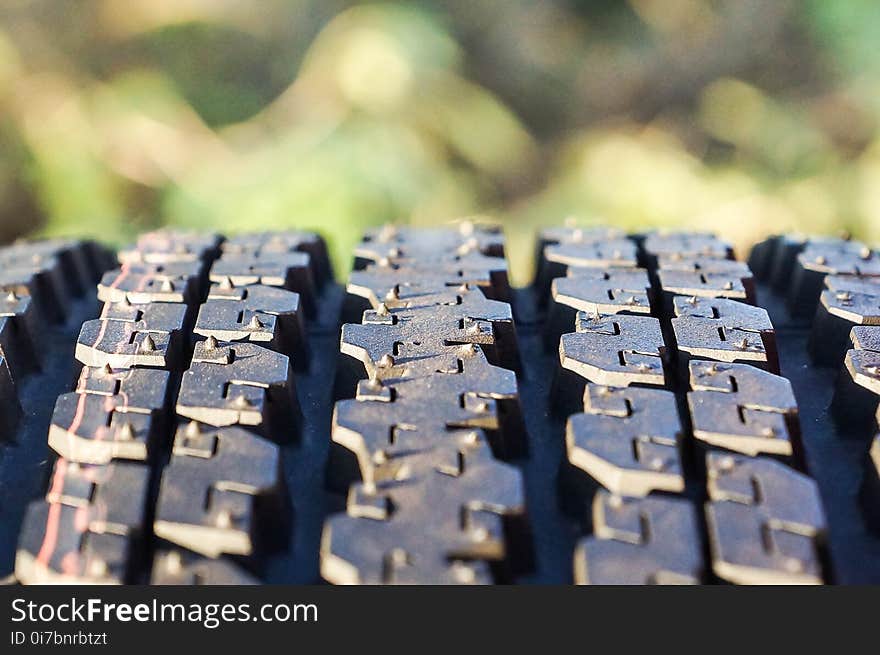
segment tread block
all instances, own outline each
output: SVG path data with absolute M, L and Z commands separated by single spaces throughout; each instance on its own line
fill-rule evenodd
M 706 458 L 709 500 L 706 510 L 713 570 L 719 578 L 738 584 L 820 584 L 823 579 L 820 552 L 826 534 L 826 523 L 817 486 L 812 479 L 776 461 L 766 458 L 753 458 L 711 452 Z
M 820 236 L 808 237 L 798 234 L 784 234 L 769 237 L 764 241 L 757 244 L 753 247 L 753 253 L 759 253 L 754 257 L 750 256 L 749 265 L 755 272 L 756 276 L 770 284 L 774 292 L 781 295 L 788 292 L 794 270 L 797 263 L 797 258 L 808 246 L 820 249 L 829 246 L 833 247 L 845 240 L 834 237 Z M 752 266 L 753 260 L 758 263 L 758 268 Z
M 574 238 L 577 234 L 577 230 L 573 230 L 571 238 L 556 243 L 545 245 L 543 252 L 543 256 L 551 272 L 565 275 L 567 271 L 573 268 L 579 269 L 602 268 L 635 268 L 638 264 L 636 243 L 625 237 L 613 238 L 597 241 L 578 241 Z
M 636 388 L 615 388 L 587 384 L 584 396 L 584 412 L 569 417 L 566 428 L 566 445 L 569 462 L 584 472 L 606 489 L 617 495 L 642 497 L 655 490 L 675 493 L 684 491 L 685 482 L 679 449 L 682 432 L 674 394 L 665 390 Z
M 554 279 L 552 283 L 551 295 L 554 302 L 590 314 L 615 314 L 619 313 L 650 314 L 651 310 L 649 298 L 650 282 L 647 273 L 644 269 L 579 269 L 569 269 L 568 276 Z
M 667 271 L 674 271 L 694 273 L 706 273 L 722 275 L 726 275 L 734 279 L 746 281 L 753 277 L 753 273 L 746 263 L 730 259 L 718 259 L 702 256 L 689 256 L 678 253 L 670 253 L 657 256 L 658 270 Z
M 132 304 L 126 301 L 105 304 L 100 317 L 83 323 L 77 342 L 75 354 L 78 361 L 88 366 L 97 367 L 109 366 L 115 369 L 139 367 L 149 367 L 175 369 L 181 366 L 184 346 L 183 334 L 188 308 L 184 304 L 168 302 L 154 302 L 146 304 Z
M 30 296 L 20 296 L 11 291 L 0 297 L 0 354 L 7 362 L 13 379 L 19 379 L 40 367 L 39 355 L 35 346 L 39 335 L 40 323 L 35 306 Z
M 431 447 L 406 456 L 406 466 L 401 466 L 396 478 L 373 484 L 354 484 L 349 493 L 346 513 L 333 515 L 326 521 L 321 546 L 321 572 L 325 579 L 336 584 L 485 584 L 493 581 L 493 563 L 497 566 L 511 555 L 510 540 L 506 538 L 524 518 L 525 506 L 522 476 L 516 468 L 493 459 L 488 445 L 480 431 L 457 431 Z
M 602 491 L 594 498 L 593 509 L 594 536 L 583 539 L 577 544 L 574 562 L 575 583 L 583 585 L 656 584 L 700 584 L 704 567 L 701 542 L 696 513 L 690 502 L 671 498 L 624 498 Z
M 790 281 L 788 295 L 788 307 L 791 314 L 796 317 L 812 317 L 818 303 L 826 276 L 831 275 L 841 275 L 870 278 L 880 276 L 880 255 L 860 242 L 835 239 L 809 242 L 797 256 Z
M 481 351 L 475 350 L 453 358 L 433 357 L 432 375 L 420 377 L 396 376 L 391 372 L 381 371 L 382 376 L 359 382 L 356 399 L 339 401 L 334 411 L 332 434 L 333 442 L 351 451 L 358 463 L 360 477 L 366 484 L 395 478 L 403 467 L 409 466 L 407 455 L 429 449 L 436 443 L 455 438 L 460 430 L 479 429 L 495 436 L 495 449 L 504 455 L 523 451 L 525 431 L 519 406 L 516 377 L 512 371 L 489 365 Z
M 747 265 L 734 261 L 732 246 L 711 234 L 696 232 L 655 232 L 647 235 L 642 242 L 645 264 L 650 270 L 655 271 L 658 282 L 658 309 L 662 306 L 667 317 L 674 313 L 673 300 L 677 295 L 714 298 L 727 298 L 756 305 L 755 285 L 752 274 Z
M 862 277 L 851 275 L 834 275 L 830 274 L 825 276 L 824 281 L 824 288 L 833 291 L 847 291 L 853 294 L 864 294 L 870 296 L 876 296 L 880 291 L 880 277 Z M 848 299 L 845 297 L 841 299 L 835 298 L 835 300 L 851 300 L 856 309 L 860 308 L 860 299 L 856 298 Z M 869 309 L 877 309 L 870 306 Z
M 825 290 L 822 291 L 813 321 L 809 345 L 809 350 L 814 362 L 826 366 L 838 366 L 849 347 L 851 329 L 855 327 L 869 325 L 880 326 L 880 277 L 864 279 L 847 276 L 828 275 L 825 279 Z
M 653 317 L 620 315 L 595 317 L 579 312 L 576 318 L 576 332 L 562 335 L 559 349 L 561 366 L 590 382 L 608 386 L 625 387 L 636 384 L 662 387 L 666 385 L 663 363 L 666 351 L 659 320 Z
M 804 250 L 811 241 L 815 243 L 816 239 L 809 239 L 802 235 L 790 235 L 779 236 L 774 252 L 768 277 L 769 282 L 776 293 L 787 292 L 797 260 L 798 255 Z
M 579 226 L 573 223 L 562 227 L 553 227 L 542 230 L 539 236 L 537 247 L 537 268 L 534 284 L 538 297 L 539 306 L 544 306 L 547 302 L 551 281 L 555 278 L 566 275 L 569 267 L 608 268 L 614 266 L 611 262 L 624 260 L 627 252 L 633 256 L 632 261 L 624 261 L 624 267 L 637 267 L 635 244 L 626 239 L 626 234 L 620 229 L 601 226 L 591 227 Z M 600 245 L 604 243 L 618 243 L 629 241 L 615 251 L 613 247 L 603 252 Z M 577 256 L 579 249 L 584 256 L 580 261 Z M 590 249 L 599 245 L 599 249 Z
M 567 277 L 558 277 L 551 281 L 549 292 L 551 300 L 545 326 L 545 345 L 548 350 L 555 350 L 558 346 L 560 335 L 571 331 L 578 310 L 593 315 L 631 314 L 636 315 L 651 315 L 650 294 L 651 284 L 645 269 L 597 269 L 569 268 Z
M 859 350 L 865 350 L 875 352 L 880 352 L 880 326 L 856 326 L 851 331 L 850 335 L 852 343 L 854 349 Z
M 662 291 L 669 305 L 674 297 L 679 295 L 713 298 L 727 298 L 755 305 L 756 301 L 753 281 L 750 273 L 672 270 L 660 269 L 657 273 Z
M 170 373 L 164 370 L 134 368 L 130 369 L 113 369 L 107 365 L 103 367 L 92 367 L 84 366 L 76 382 L 75 393 L 99 395 L 109 398 L 118 396 L 127 411 L 147 413 L 164 413 L 168 408 L 168 397 L 170 393 Z
M 837 422 L 849 428 L 849 432 L 858 437 L 870 438 L 878 429 L 877 414 L 880 404 L 880 352 L 860 349 L 849 349 L 846 354 L 843 367 L 838 376 L 837 383 L 831 405 L 831 409 Z
M 457 287 L 466 284 L 480 287 L 488 298 L 507 301 L 511 298 L 501 230 L 496 226 L 487 226 L 464 222 L 453 228 L 424 229 L 387 225 L 382 228 L 367 232 L 355 252 L 354 270 L 350 279 L 349 294 L 351 298 L 360 298 L 377 309 L 377 299 L 390 296 L 388 306 L 392 306 L 398 285 L 415 283 L 438 290 L 445 286 Z M 353 314 L 349 308 L 347 315 Z
M 163 431 L 168 375 L 163 371 L 136 370 L 125 372 L 114 372 L 88 368 L 81 376 L 78 387 L 81 391 L 62 394 L 57 398 L 50 425 L 48 438 L 49 446 L 63 457 L 73 462 L 93 464 L 104 464 L 116 459 L 146 461 L 154 454 Z
M 444 256 L 425 256 L 425 259 L 400 259 L 388 261 L 380 260 L 374 265 L 366 266 L 366 271 L 378 272 L 385 269 L 394 271 L 393 275 L 400 280 L 417 280 L 434 278 L 438 281 L 443 280 L 446 286 L 459 286 L 463 284 L 478 286 L 490 297 L 500 300 L 509 300 L 510 290 L 508 275 L 508 266 L 506 260 L 500 257 L 490 256 L 476 250 L 467 250 Z
M 96 281 L 96 277 L 105 266 L 106 252 L 99 246 L 92 242 L 63 239 L 48 239 L 35 241 L 19 242 L 0 249 L 0 262 L 5 269 L 26 269 L 30 268 L 48 270 L 57 268 L 60 276 L 59 289 L 64 288 L 70 295 L 79 296 L 89 290 Z
M 361 242 L 355 249 L 355 270 L 364 268 L 367 262 L 377 263 L 383 260 L 396 264 L 402 264 L 406 262 L 418 263 L 428 268 L 435 268 L 438 259 L 447 259 L 451 256 L 475 253 L 494 258 L 500 259 L 504 257 L 504 238 L 499 226 L 479 224 L 465 221 L 451 228 L 418 228 L 407 226 L 387 225 L 365 232 Z
M 181 550 L 165 550 L 155 554 L 150 582 L 151 585 L 185 585 L 189 586 L 242 585 L 259 585 L 260 581 L 227 559 L 215 559 L 203 557 Z
M 724 298 L 707 298 L 678 296 L 674 300 L 675 317 L 671 319 L 672 332 L 674 336 L 677 355 L 684 364 L 693 359 L 715 360 L 725 362 L 745 362 L 779 374 L 779 362 L 774 328 L 766 311 L 760 308 Z
M 141 234 L 133 247 L 119 252 L 117 257 L 120 264 L 166 264 L 188 262 L 207 262 L 216 257 L 221 241 L 220 235 L 208 233 L 166 229 Z
M 769 454 L 787 457 L 794 455 L 794 444 L 798 443 L 800 435 L 797 403 L 790 383 L 787 379 L 745 364 L 706 362 L 691 362 L 689 369 L 691 391 L 686 395 L 695 439 L 703 443 L 751 456 Z
M 213 336 L 219 341 L 248 341 L 262 344 L 285 353 L 305 354 L 305 329 L 300 308 L 299 294 L 281 288 L 259 285 L 236 287 L 228 280 L 212 284 L 206 301 L 200 307 L 193 333 L 206 337 Z
M 479 288 L 487 298 L 492 298 L 491 289 L 491 282 L 488 278 L 474 282 L 462 284 L 448 283 L 445 276 L 428 273 L 419 273 L 405 281 L 395 268 L 371 265 L 361 271 L 352 271 L 346 289 L 349 299 L 363 299 L 363 308 L 355 319 L 360 320 L 365 309 L 376 309 L 383 304 L 388 308 L 409 308 L 430 307 L 442 304 L 456 303 L 459 294 L 468 292 L 474 288 Z
M 11 440 L 15 437 L 15 429 L 22 411 L 14 382 L 5 358 L 0 354 L 0 442 Z
M 487 299 L 476 288 L 457 296 L 457 303 L 416 309 L 408 308 L 389 309 L 385 306 L 364 312 L 362 324 L 345 324 L 342 329 L 341 352 L 362 364 L 366 376 L 373 376 L 380 361 L 386 358 L 396 362 L 444 353 L 453 354 L 461 344 L 480 345 L 491 362 L 510 368 L 517 368 L 518 356 L 511 307 L 506 303 Z
M 756 278 L 763 282 L 768 282 L 775 264 L 785 237 L 781 235 L 773 235 L 753 245 L 749 254 L 747 265 L 753 272 Z
M 772 335 L 774 331 L 772 323 L 766 310 L 760 307 L 721 297 L 710 297 L 688 296 L 683 295 L 674 297 L 673 308 L 675 317 L 694 317 L 710 319 L 719 319 L 731 325 L 737 325 L 748 326 L 742 328 Z
M 429 253 L 416 258 L 381 259 L 374 263 L 370 262 L 352 272 L 349 281 L 349 293 L 369 299 L 374 296 L 383 297 L 391 296 L 390 300 L 394 300 L 395 286 L 414 284 L 427 288 L 439 289 L 464 285 L 477 286 L 491 299 L 509 301 L 510 292 L 507 261 L 501 257 L 489 256 L 477 250 L 463 250 L 451 253 Z
M 250 426 L 262 434 L 284 442 L 292 437 L 299 411 L 289 357 L 251 343 L 220 343 L 213 336 L 196 343 L 190 368 L 184 372 L 177 401 L 176 409 L 177 415 L 217 427 L 236 425 Z
M 711 233 L 699 232 L 667 232 L 659 231 L 647 234 L 642 243 L 643 250 L 655 258 L 693 258 L 729 260 L 734 259 L 732 246 Z
M 98 300 L 107 303 L 122 303 L 126 302 L 136 305 L 155 303 L 175 303 L 192 304 L 197 303 L 203 286 L 202 273 L 202 263 L 197 261 L 162 263 L 125 263 L 118 269 L 105 273 L 98 285 Z
M 25 584 L 69 583 L 120 584 L 128 582 L 139 560 L 148 492 L 149 471 L 147 467 L 128 463 L 115 463 L 104 466 L 82 466 L 60 458 L 55 465 L 46 499 L 32 502 L 28 507 L 20 535 L 15 567 L 16 579 Z
M 282 494 L 286 493 L 281 473 L 281 455 L 278 446 L 246 430 L 236 427 L 210 428 L 193 421 L 177 429 L 170 463 L 163 469 L 153 528 L 156 536 L 206 557 L 215 558 L 223 554 L 250 556 L 258 552 L 269 530 L 281 531 L 286 522 Z
M 612 239 L 618 239 L 626 236 L 626 232 L 618 228 L 601 225 L 579 225 L 576 220 L 566 219 L 564 226 L 550 226 L 541 230 L 538 237 L 538 253 L 542 254 L 546 246 L 561 243 L 594 243 Z
M 484 258 L 492 262 L 483 267 L 463 267 L 461 261 L 452 261 L 447 265 L 427 270 L 409 267 L 369 265 L 365 269 L 352 271 L 346 289 L 349 297 L 362 300 L 365 305 L 376 310 L 383 303 L 389 308 L 423 306 L 448 302 L 458 293 L 470 287 L 479 288 L 488 299 L 506 300 L 510 293 L 506 265 L 496 265 L 496 260 L 504 264 L 504 260 L 496 258 Z
M 270 255 L 283 255 L 295 252 L 303 252 L 308 254 L 313 277 L 318 286 L 322 285 L 332 277 L 332 270 L 325 242 L 320 236 L 312 232 L 291 230 L 280 232 L 268 232 L 246 233 L 233 236 L 222 243 L 222 251 L 231 255 L 255 255 L 259 257 Z
M 299 293 L 306 314 L 313 316 L 315 312 L 316 290 L 309 253 L 296 251 L 283 253 L 260 251 L 254 253 L 238 254 L 234 252 L 225 252 L 212 265 L 209 275 L 211 283 L 231 284 L 237 287 L 252 285 L 262 285 L 282 288 Z
M 47 258 L 37 256 L 32 263 L 12 262 L 0 266 L 0 294 L 5 295 L 12 293 L 18 296 L 31 296 L 37 308 L 39 316 L 51 323 L 61 323 L 68 314 L 71 300 L 66 284 L 63 272 L 57 259 L 53 257 Z

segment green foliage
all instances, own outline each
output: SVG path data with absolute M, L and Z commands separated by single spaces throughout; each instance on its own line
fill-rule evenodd
M 628 226 L 700 226 L 719 230 L 742 247 L 771 231 L 786 229 L 827 232 L 846 230 L 866 239 L 880 239 L 880 95 L 874 51 L 880 36 L 880 5 L 870 1 L 765 3 L 761 0 L 693 0 L 566 3 L 513 0 L 362 5 L 299 0 L 253 3 L 156 0 L 98 1 L 69 6 L 38 0 L 0 10 L 0 239 L 27 233 L 90 235 L 121 244 L 142 229 L 168 224 L 226 231 L 294 227 L 318 229 L 328 237 L 339 273 L 347 270 L 352 245 L 365 227 L 388 221 L 432 223 L 479 212 L 506 222 L 517 283 L 527 281 L 533 231 L 571 215 Z
M 880 61 L 877 57 L 877 45 L 880 34 L 880 4 L 872 0 L 807 0 L 804 13 L 806 21 L 817 38 L 828 51 L 828 56 L 846 73 L 857 76 L 869 73 L 875 76 L 880 75 Z
M 283 55 L 271 43 L 250 34 L 225 26 L 194 22 L 167 26 L 145 34 L 135 45 L 136 51 L 142 51 L 161 73 L 170 79 L 183 97 L 209 126 L 214 127 L 246 120 L 255 115 L 291 82 L 294 62 L 286 61 L 286 70 L 279 70 L 276 59 Z

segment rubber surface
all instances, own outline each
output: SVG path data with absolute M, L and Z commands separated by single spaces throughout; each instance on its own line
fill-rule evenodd
M 875 368 L 880 290 L 876 253 L 852 242 L 775 238 L 757 245 L 747 265 L 732 261 L 730 247 L 710 235 L 624 235 L 614 230 L 564 227 L 541 234 L 536 284 L 526 290 L 508 287 L 501 232 L 467 224 L 432 231 L 386 228 L 367 234 L 346 290 L 332 281 L 323 241 L 309 234 L 249 235 L 224 241 L 212 235 L 151 234 L 118 255 L 125 275 L 112 271 L 108 255 L 92 244 L 16 245 L 0 251 L 3 261 L 23 262 L 35 247 L 52 262 L 3 279 L 13 326 L 0 331 L 6 381 L 0 378 L 0 497 L 0 574 L 24 584 L 63 581 L 183 583 L 625 583 L 880 582 L 880 550 Z M 27 325 L 39 338 L 40 366 L 22 336 Z

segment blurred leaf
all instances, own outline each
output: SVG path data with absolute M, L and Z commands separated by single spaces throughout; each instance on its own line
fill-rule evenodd
M 141 36 L 140 44 L 154 61 L 160 70 L 167 74 L 187 100 L 209 125 L 216 126 L 245 120 L 258 112 L 288 85 L 292 76 L 272 74 L 280 68 L 266 64 L 276 61 L 283 53 L 270 42 L 258 39 L 252 35 L 223 25 L 194 22 L 167 26 Z
M 573 215 L 639 230 L 654 226 L 689 226 L 720 231 L 742 248 L 771 230 L 850 231 L 857 237 L 880 238 L 880 89 L 875 49 L 880 37 L 880 5 L 866 1 L 677 0 L 667 4 L 647 0 L 532 3 L 518 0 L 362 4 L 335 0 L 267 0 L 258 4 L 229 0 L 104 0 L 72 7 L 47 0 L 29 0 L 0 6 L 0 238 L 8 239 L 26 230 L 89 235 L 117 242 L 131 238 L 138 230 L 168 223 L 224 231 L 294 227 L 318 229 L 328 238 L 340 276 L 348 270 L 352 246 L 365 227 L 389 220 L 428 224 L 467 214 L 494 214 L 508 229 L 513 282 L 528 282 L 534 231 Z
M 877 44 L 880 37 L 880 4 L 873 0 L 806 0 L 803 16 L 823 45 L 829 52 L 840 67 L 851 74 L 858 75 L 869 73 L 875 76 L 880 75 L 880 61 L 877 57 Z

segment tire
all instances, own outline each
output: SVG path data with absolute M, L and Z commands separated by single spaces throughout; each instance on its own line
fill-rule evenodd
M 880 265 L 876 252 L 849 240 L 773 237 L 755 246 L 746 263 L 735 261 L 732 247 L 713 235 L 698 233 L 625 234 L 613 228 L 559 227 L 539 235 L 535 282 L 526 289 L 511 288 L 499 228 L 463 223 L 431 230 L 388 226 L 367 233 L 354 253 L 355 268 L 344 288 L 334 283 L 325 244 L 316 234 L 296 232 L 223 237 L 177 232 L 146 233 L 112 265 L 107 252 L 92 243 L 32 242 L 0 249 L 6 308 L 0 315 L 0 490 L 0 573 L 23 583 L 180 584 L 335 583 L 811 584 L 880 582 Z

